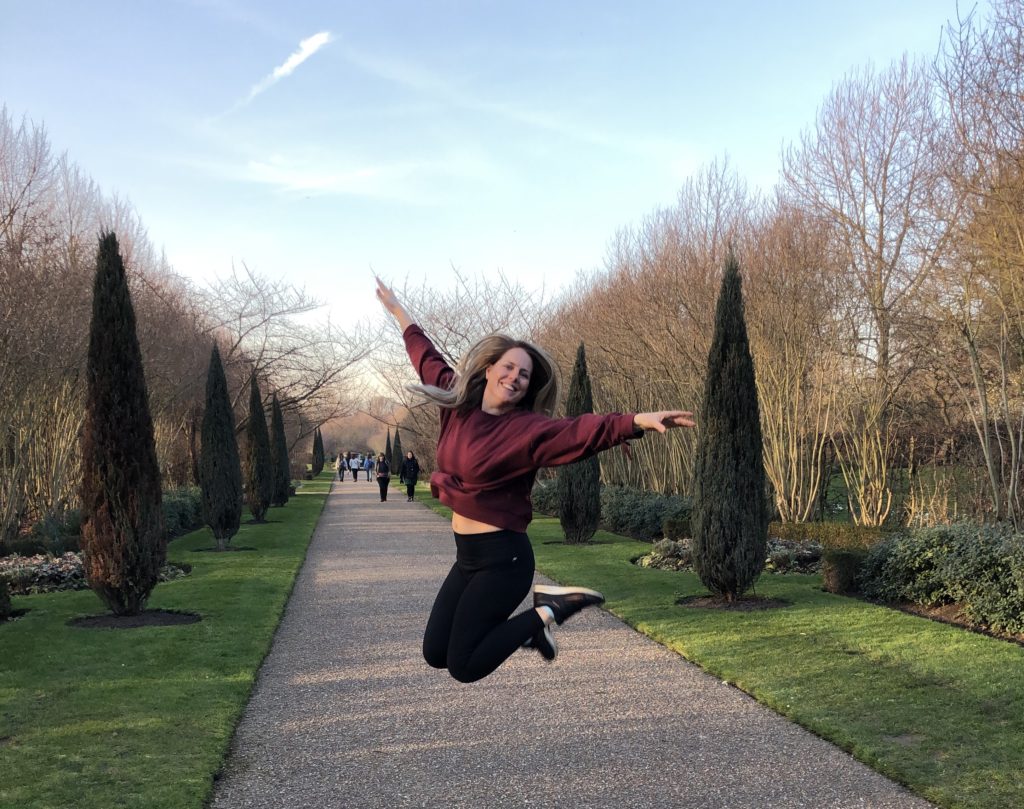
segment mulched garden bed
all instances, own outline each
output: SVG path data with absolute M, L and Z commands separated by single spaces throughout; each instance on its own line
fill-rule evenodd
M 72 627 L 94 629 L 127 629 L 147 627 L 185 625 L 202 621 L 202 616 L 196 613 L 154 609 L 144 611 L 137 615 L 131 616 L 116 616 L 112 614 L 85 616 L 69 620 L 68 625 Z

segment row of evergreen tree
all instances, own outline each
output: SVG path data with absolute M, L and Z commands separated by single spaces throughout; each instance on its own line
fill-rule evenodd
M 82 510 L 81 543 L 86 580 L 115 615 L 134 615 L 142 610 L 166 560 L 166 536 L 161 507 L 161 484 L 143 366 L 126 271 L 115 234 L 106 232 L 100 239 L 94 288 L 87 370 L 86 416 L 82 436 Z M 201 440 L 200 478 L 204 521 L 211 527 L 219 550 L 225 550 L 240 526 L 244 492 L 254 522 L 264 522 L 268 507 L 286 505 L 291 493 L 291 473 L 282 411 L 276 393 L 272 397 L 270 431 L 256 376 L 251 380 L 244 483 L 233 413 L 220 352 L 214 345 L 209 365 Z M 314 468 L 319 447 L 320 470 L 323 465 L 323 438 L 317 429 L 314 442 Z
M 161 502 L 161 485 L 142 361 L 125 268 L 114 233 L 102 235 L 98 251 L 88 357 L 86 414 L 82 442 L 82 514 L 81 541 L 87 582 L 116 615 L 140 613 L 167 557 Z M 713 592 L 734 601 L 751 585 L 763 569 L 767 545 L 768 508 L 754 370 L 745 325 L 739 266 L 731 256 L 723 274 L 701 411 L 692 525 L 694 534 L 693 557 L 701 581 Z M 242 468 L 226 380 L 217 346 L 211 352 L 202 429 L 201 482 L 204 521 L 212 528 L 219 549 L 225 549 L 239 527 L 243 502 Z M 263 522 L 269 505 L 284 506 L 290 495 L 290 468 L 282 414 L 276 393 L 272 397 L 270 432 L 258 383 L 254 375 L 250 387 L 245 490 L 254 522 Z M 594 535 L 600 511 L 599 482 L 596 458 L 563 469 L 559 478 L 560 517 L 568 543 L 584 542 Z M 594 410 L 584 349 L 580 344 L 566 406 L 570 416 Z M 404 461 L 398 430 L 393 445 L 388 431 L 386 455 L 396 476 Z M 322 435 L 316 430 L 313 451 L 313 471 L 323 470 L 324 457 Z
M 715 329 L 709 354 L 705 391 L 698 418 L 698 439 L 693 512 L 690 519 L 693 536 L 692 557 L 700 580 L 711 592 L 733 602 L 752 586 L 765 566 L 770 509 L 767 492 L 755 373 L 746 329 L 740 270 L 735 257 L 730 256 L 726 263 L 716 309 Z M 587 543 L 596 532 L 600 516 L 599 461 L 594 457 L 562 468 L 557 479 L 559 516 L 567 544 Z M 566 402 L 566 413 L 570 416 L 593 412 L 593 400 L 583 343 L 579 345 Z

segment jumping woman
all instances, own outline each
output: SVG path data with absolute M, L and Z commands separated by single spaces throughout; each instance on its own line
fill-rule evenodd
M 457 557 L 433 604 L 424 635 L 423 655 L 430 666 L 447 669 L 453 678 L 466 683 L 485 678 L 522 646 L 533 647 L 549 662 L 558 655 L 552 629 L 583 608 L 604 602 L 603 594 L 586 588 L 537 585 L 533 590 L 533 608 L 509 617 L 530 591 L 534 574 L 534 557 L 526 529 L 532 518 L 531 491 L 538 469 L 572 463 L 652 431 L 695 426 L 691 412 L 678 410 L 642 413 L 595 415 L 556 419 L 550 416 L 558 401 L 560 378 L 557 366 L 541 348 L 500 335 L 490 335 L 472 346 L 453 371 L 389 287 L 377 278 L 377 297 L 401 328 L 408 355 L 422 382 L 412 388 L 440 407 L 440 426 L 435 469 L 430 478 L 432 494 L 451 509 Z

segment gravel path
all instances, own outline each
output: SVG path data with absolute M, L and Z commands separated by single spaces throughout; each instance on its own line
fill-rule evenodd
M 284 617 L 237 732 L 225 771 L 214 792 L 213 809 L 334 807 L 674 807 L 756 809 L 769 807 L 925 809 L 930 806 L 834 747 L 784 719 L 599 610 L 589 609 L 558 630 L 560 653 L 555 664 L 545 664 L 535 652 L 523 650 L 481 683 L 463 685 L 424 664 L 420 655 L 421 633 L 434 595 L 455 554 L 449 525 L 440 517 L 397 494 L 380 504 L 376 485 L 348 480 L 334 485 Z

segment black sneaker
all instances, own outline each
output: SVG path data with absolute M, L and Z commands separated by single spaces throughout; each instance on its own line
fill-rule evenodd
M 552 609 L 557 624 L 561 625 L 570 616 L 587 607 L 601 604 L 606 600 L 601 593 L 590 589 L 579 587 L 568 587 L 537 585 L 534 589 L 534 607 L 546 606 Z
M 533 636 L 523 643 L 523 648 L 529 648 L 536 649 L 546 661 L 551 662 L 557 657 L 557 645 L 550 627 L 546 625 Z

